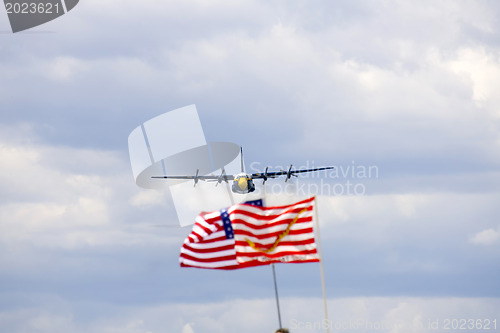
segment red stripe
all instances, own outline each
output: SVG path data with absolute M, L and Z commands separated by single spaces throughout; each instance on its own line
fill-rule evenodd
M 181 262 L 180 265 L 181 267 L 190 268 L 214 269 L 227 270 L 231 270 L 243 268 L 247 268 L 268 265 L 271 263 L 283 263 L 281 260 L 271 259 L 268 261 L 253 261 L 242 263 L 235 265 L 219 267 L 205 267 L 185 264 Z M 303 260 L 288 261 L 285 263 L 312 263 L 319 262 L 319 259 L 307 259 Z
M 321 261 L 317 258 L 313 259 L 308 259 L 293 261 L 287 261 L 287 263 L 297 263 L 312 262 L 317 262 Z
M 315 244 L 315 242 L 314 238 L 309 238 L 309 239 L 298 241 L 281 241 L 279 244 L 278 248 L 282 246 L 295 246 L 304 245 Z M 273 244 L 254 243 L 255 246 L 259 248 L 268 248 L 272 246 Z M 247 242 L 240 241 L 236 241 L 236 246 L 242 246 L 244 247 L 249 246 Z
M 271 259 L 264 261 L 260 261 L 256 260 L 243 263 L 240 263 L 238 268 L 245 268 L 261 266 L 268 265 L 272 263 L 308 263 L 319 262 L 319 259 L 310 259 L 300 260 L 288 261 L 284 262 L 278 259 Z
M 206 240 L 202 240 L 201 242 L 198 242 L 198 244 L 203 244 L 214 243 L 220 241 L 226 240 L 226 236 L 224 235 L 222 236 Z
M 203 239 L 201 235 L 200 235 L 194 231 L 193 230 L 190 236 L 189 236 L 194 242 L 198 241 L 198 242 L 202 240 Z
M 197 248 L 192 248 L 194 247 L 189 246 L 189 244 L 184 244 L 183 247 L 184 248 L 189 250 L 193 252 L 200 253 L 213 253 L 221 251 L 231 250 L 234 249 L 234 245 L 232 244 L 224 246 L 220 246 L 218 247 L 201 249 Z
M 245 236 L 254 237 L 258 239 L 262 239 L 274 237 L 277 237 L 283 233 L 283 230 L 277 232 L 260 235 L 257 235 L 245 230 L 234 230 L 235 235 L 241 235 Z M 290 230 L 288 236 L 301 235 L 311 233 L 313 232 L 313 228 L 304 228 L 306 229 L 294 230 Z M 313 237 L 312 234 L 311 237 Z
M 296 218 L 285 219 L 278 221 L 265 224 L 258 224 L 252 223 L 243 219 L 233 217 L 231 223 L 232 221 L 233 226 L 237 224 L 243 225 L 256 230 L 261 230 L 277 226 L 284 225 L 289 225 Z M 308 223 L 312 221 L 312 216 L 308 217 L 302 217 L 298 218 L 295 224 L 306 223 Z
M 258 220 L 267 221 L 276 219 L 283 215 L 288 214 L 297 214 L 304 209 L 307 209 L 307 211 L 311 211 L 313 207 L 311 206 L 307 206 L 309 207 L 294 207 L 288 210 L 279 213 L 274 215 L 264 215 L 256 213 L 246 210 L 238 208 L 235 209 L 230 211 L 230 214 L 241 214 Z M 261 209 L 265 212 L 267 209 L 260 207 L 252 206 Z
M 212 269 L 231 270 L 237 269 L 245 267 L 251 267 L 249 266 L 234 265 L 230 266 L 214 267 L 207 267 L 192 265 L 181 263 L 180 266 L 182 267 L 193 268 Z
M 207 227 L 200 225 L 202 224 L 197 223 L 194 225 L 200 228 L 208 235 L 210 235 L 212 232 L 212 230 Z
M 236 256 L 234 255 L 224 256 L 212 258 L 202 258 L 194 257 L 185 253 L 181 253 L 181 257 L 190 260 L 197 262 L 210 263 L 229 260 L 235 260 L 236 258 Z
M 213 217 L 209 218 L 205 217 L 208 215 L 213 213 L 206 213 L 200 217 L 204 220 L 209 224 L 214 224 L 221 220 L 220 215 L 214 215 Z
M 307 203 L 311 203 L 315 198 L 316 197 L 312 197 L 303 200 L 296 203 L 291 204 L 287 205 L 279 206 L 270 206 L 268 207 L 252 206 L 254 207 L 265 210 L 278 209 L 284 209 L 295 206 L 301 205 Z M 253 205 L 245 205 L 247 206 L 251 206 Z
M 244 252 L 237 252 L 236 256 L 238 257 L 253 258 L 260 257 L 275 258 L 279 258 L 287 256 L 295 256 L 312 255 L 317 254 L 317 252 L 314 248 L 313 250 L 291 251 L 285 251 L 273 254 L 269 254 L 261 252 L 248 253 Z

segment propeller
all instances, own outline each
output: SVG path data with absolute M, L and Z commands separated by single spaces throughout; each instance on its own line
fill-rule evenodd
M 264 185 L 268 178 L 268 168 L 269 168 L 267 165 L 264 173 L 263 176 L 263 182 L 262 184 Z
M 196 186 L 199 180 L 198 173 L 199 175 L 199 168 L 198 170 L 197 168 L 196 173 L 194 180 L 194 187 Z
M 225 181 L 227 184 L 227 179 L 225 175 L 225 171 L 223 167 L 220 175 L 217 180 L 216 186 L 217 188 L 218 184 L 222 183 L 222 181 Z
M 286 175 L 287 175 L 285 181 L 286 182 L 290 179 L 293 174 L 291 170 L 293 166 L 292 164 L 291 164 L 288 171 Z M 296 176 L 295 174 L 294 176 Z

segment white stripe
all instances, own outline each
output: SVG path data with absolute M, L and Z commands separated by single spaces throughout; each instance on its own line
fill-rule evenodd
M 267 228 L 259 229 L 255 229 L 251 227 L 244 225 L 240 223 L 233 223 L 233 229 L 236 235 L 238 231 L 246 231 L 254 235 L 260 236 L 264 236 L 269 234 L 278 233 L 284 232 L 289 226 L 286 224 L 279 225 Z M 290 229 L 290 230 L 308 233 L 312 233 L 313 232 L 303 231 L 309 228 L 313 228 L 313 222 L 301 222 L 299 223 L 295 223 Z
M 256 216 L 258 217 L 254 217 L 248 214 L 249 213 L 244 211 L 240 211 L 238 212 L 233 212 L 229 215 L 234 216 L 245 216 L 245 218 L 253 220 L 257 220 L 259 224 L 266 224 L 272 222 L 277 222 L 282 221 L 288 219 L 292 219 L 292 220 L 297 216 L 299 212 L 287 212 L 282 214 L 278 216 L 275 216 L 269 219 L 270 216 L 261 214 Z M 312 217 L 312 211 L 304 211 L 298 216 L 303 217 Z M 261 218 L 258 216 L 268 217 L 268 219 Z
M 217 229 L 217 225 L 221 225 L 221 222 L 220 220 L 214 221 L 216 222 L 209 223 L 204 219 L 200 216 L 198 216 L 195 220 L 195 222 L 199 224 L 199 225 L 208 229 L 212 231 L 216 231 Z M 195 227 L 200 227 L 195 224 Z M 219 221 L 220 223 L 218 223 Z
M 241 235 L 236 235 L 235 240 L 241 242 L 246 242 L 247 239 L 254 243 L 258 243 L 264 245 L 270 245 L 275 243 L 277 238 L 276 236 L 268 237 L 263 239 L 259 239 L 255 237 L 251 236 Z M 278 245 L 279 247 L 281 242 L 295 242 L 299 241 L 310 240 L 314 241 L 314 239 L 313 235 L 308 233 L 309 234 L 293 235 L 293 237 L 289 235 L 281 239 L 279 244 Z
M 253 262 L 257 261 L 258 262 L 279 261 L 283 262 L 296 261 L 316 260 L 319 259 L 317 255 L 288 255 L 283 257 L 275 258 L 269 258 L 264 256 L 251 258 L 243 257 L 238 257 L 238 262 L 240 263 Z
M 296 213 L 290 213 L 284 214 L 276 218 L 270 220 L 266 220 L 249 216 L 243 213 L 234 213 L 230 214 L 231 221 L 235 224 L 237 224 L 239 219 L 256 226 L 263 226 L 273 224 L 277 224 L 282 223 L 286 225 L 298 217 L 297 221 L 302 221 L 305 219 L 312 219 L 312 212 L 305 212 L 299 215 Z
M 210 235 L 209 235 L 202 240 L 206 242 L 219 238 L 220 237 L 225 237 L 225 232 L 224 230 L 220 230 L 220 231 L 215 232 Z M 219 242 L 217 241 L 212 241 L 215 242 Z
M 307 208 L 313 206 L 312 201 L 304 203 L 274 208 L 266 208 L 257 206 L 249 205 L 239 204 L 232 206 L 227 210 L 230 214 L 236 210 L 241 210 L 253 213 L 253 214 L 264 215 L 264 216 L 279 215 L 289 210 Z
M 287 219 L 293 219 L 297 216 L 300 211 L 296 211 L 292 212 L 288 211 L 283 211 L 278 214 L 269 214 L 265 211 L 258 212 L 254 214 L 258 216 L 256 218 L 250 215 L 247 208 L 246 210 L 241 210 L 237 212 L 235 211 L 230 212 L 230 216 L 238 216 L 242 215 L 249 219 L 258 220 L 259 224 L 263 224 L 268 223 L 272 221 L 274 222 L 281 221 Z M 303 212 L 298 216 L 302 217 L 312 217 L 313 212 L 309 210 Z M 270 219 L 263 219 L 259 218 L 260 216 L 267 217 L 273 217 Z
M 236 253 L 234 249 L 228 250 L 219 251 L 206 253 L 197 253 L 185 248 L 182 248 L 180 252 L 193 257 L 201 259 L 212 259 L 214 258 L 235 255 Z
M 185 265 L 201 267 L 206 268 L 212 268 L 225 267 L 229 266 L 238 265 L 238 262 L 235 260 L 227 260 L 215 262 L 206 263 L 204 262 L 199 262 L 188 259 L 182 258 L 181 256 L 180 262 L 185 264 Z
M 213 211 L 215 212 L 210 212 L 203 215 L 207 220 L 210 219 L 216 218 L 220 216 L 220 211 Z
M 290 224 L 280 224 L 257 229 L 237 221 L 233 223 L 233 230 L 252 230 L 259 234 L 263 234 L 277 232 L 285 230 L 289 227 Z M 301 230 L 309 228 L 313 228 L 313 221 L 301 221 L 300 219 L 291 226 L 290 230 Z
M 292 246 L 279 246 L 271 252 L 267 254 L 273 255 L 282 253 L 287 252 L 299 252 L 303 251 L 316 250 L 316 248 L 315 244 L 306 244 L 308 245 Z M 238 245 L 235 247 L 238 254 L 243 253 L 262 253 L 259 251 L 255 251 L 252 247 L 248 246 L 238 246 Z
M 206 243 L 194 243 L 186 242 L 185 244 L 197 249 L 203 249 L 218 248 L 216 247 L 231 245 L 235 243 L 235 239 L 224 239 L 226 240 L 217 241 Z
M 213 224 L 209 224 L 205 221 L 201 221 L 203 222 L 197 222 L 205 227 L 210 230 L 210 233 L 208 233 L 202 228 L 199 225 L 195 224 L 189 236 L 190 242 L 200 242 L 200 241 L 209 239 L 214 238 L 214 233 L 217 233 L 217 221 Z M 200 237 L 196 236 L 194 233 L 198 234 Z
M 190 241 L 197 242 L 202 241 L 204 238 L 208 236 L 208 234 L 205 230 L 201 228 L 197 225 L 195 225 L 192 230 L 190 235 L 188 237 L 192 240 Z

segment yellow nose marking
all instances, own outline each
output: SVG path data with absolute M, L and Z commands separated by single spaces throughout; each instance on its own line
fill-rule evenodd
M 242 178 L 238 179 L 238 186 L 239 186 L 241 190 L 245 190 L 247 187 L 247 181 L 246 177 L 240 177 Z

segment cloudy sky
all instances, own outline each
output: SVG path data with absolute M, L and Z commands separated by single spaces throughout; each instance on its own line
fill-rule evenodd
M 12 35 L 6 12 L 0 9 L 0 330 L 8 332 L 207 332 L 271 332 L 278 327 L 271 270 L 268 266 L 232 272 L 179 269 L 178 251 L 190 228 L 175 228 L 175 210 L 168 193 L 141 189 L 134 184 L 128 156 L 127 136 L 141 123 L 164 112 L 195 103 L 208 141 L 233 141 L 244 146 L 247 166 L 334 165 L 340 172 L 328 175 L 325 188 L 337 190 L 318 199 L 329 315 L 337 331 L 371 331 L 388 332 L 433 332 L 445 329 L 451 319 L 469 319 L 500 326 L 500 95 L 500 4 L 496 1 L 301 1 L 175 1 L 84 0 L 69 13 L 49 23 Z M 296 332 L 319 332 L 323 317 L 319 271 L 317 264 L 277 265 L 283 324 Z M 357 172 L 372 167 L 373 174 Z

